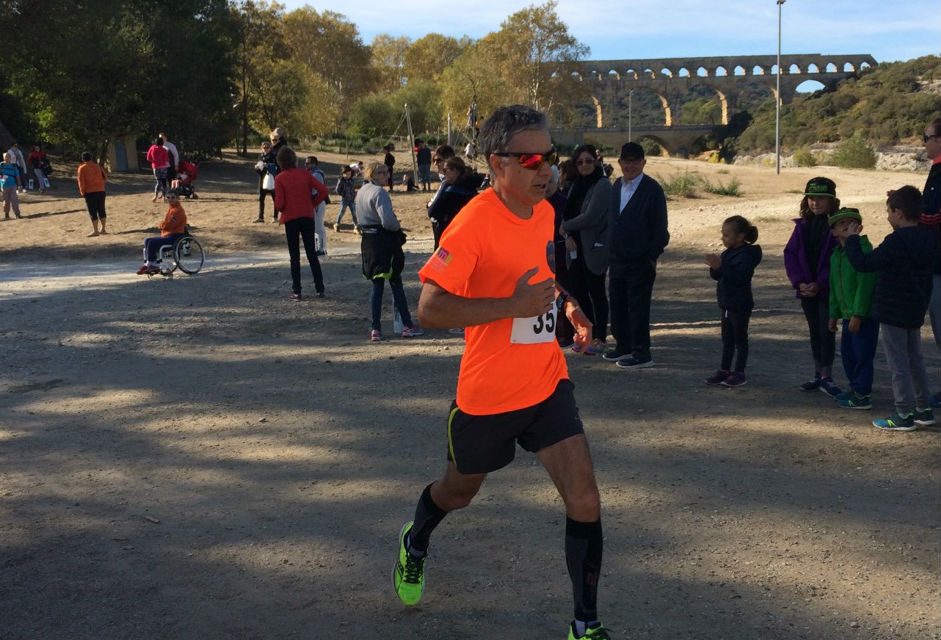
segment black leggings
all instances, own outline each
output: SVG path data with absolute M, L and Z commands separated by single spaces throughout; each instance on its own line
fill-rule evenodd
M 815 367 L 815 373 L 827 378 L 831 375 L 835 354 L 835 333 L 829 330 L 829 305 L 828 296 L 819 294 L 814 297 L 801 299 L 801 304 L 808 326 L 810 337 L 812 354 Z
M 324 293 L 324 285 L 322 271 L 316 253 L 314 237 L 314 218 L 301 217 L 291 220 L 284 224 L 290 259 L 290 268 L 292 280 L 292 289 L 295 294 L 301 294 L 300 241 L 302 240 L 313 277 L 316 293 Z
M 265 203 L 265 197 L 270 195 L 273 207 L 275 200 L 275 193 L 272 189 L 271 191 L 261 189 L 259 192 L 259 204 L 258 219 L 264 219 Z M 277 220 L 277 213 L 275 210 L 273 213 L 273 217 Z
M 103 220 L 107 217 L 105 208 L 106 196 L 106 192 L 102 191 L 98 192 L 94 192 L 86 193 L 84 197 L 91 220 Z
M 744 373 L 748 356 L 748 326 L 750 318 L 750 312 L 723 310 L 721 320 L 722 354 L 720 369 L 724 371 L 731 370 L 733 355 L 736 355 L 734 372 Z
M 607 330 L 609 307 L 605 288 L 606 280 L 606 274 L 597 275 L 590 271 L 580 255 L 570 264 L 569 275 L 572 286 L 572 293 L 589 320 L 593 323 L 592 330 L 592 339 L 606 340 Z

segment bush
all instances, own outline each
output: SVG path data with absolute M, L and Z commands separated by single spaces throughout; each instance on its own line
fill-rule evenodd
M 818 164 L 816 156 L 807 147 L 803 147 L 795 151 L 793 158 L 794 161 L 798 167 L 814 167 Z
M 660 180 L 661 186 L 668 197 L 679 197 L 692 198 L 697 196 L 697 188 L 700 183 L 700 179 L 698 175 L 686 171 L 669 178 Z
M 835 165 L 842 168 L 857 168 L 870 169 L 875 167 L 876 161 L 876 154 L 870 145 L 858 134 L 854 134 L 853 136 L 841 142 L 832 158 Z
M 720 180 L 714 184 L 705 178 L 702 179 L 703 187 L 706 192 L 713 194 L 725 196 L 740 197 L 743 193 L 741 189 L 741 184 L 734 176 L 728 183 L 724 184 Z
M 660 145 L 654 141 L 646 138 L 640 141 L 640 145 L 644 150 L 646 156 L 650 156 L 659 157 L 662 153 Z

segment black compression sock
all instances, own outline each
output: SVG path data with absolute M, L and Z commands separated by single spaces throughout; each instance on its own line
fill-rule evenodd
M 603 544 L 602 526 L 600 520 L 588 523 L 580 522 L 566 518 L 566 538 L 565 547 L 567 568 L 572 582 L 575 607 L 575 620 L 592 621 L 597 620 L 597 592 L 602 558 Z
M 431 496 L 431 489 L 432 483 L 425 487 L 418 502 L 414 518 L 413 526 L 410 532 L 407 548 L 416 550 L 420 555 L 426 551 L 429 544 L 430 536 L 435 527 L 443 520 L 447 513 L 435 504 Z

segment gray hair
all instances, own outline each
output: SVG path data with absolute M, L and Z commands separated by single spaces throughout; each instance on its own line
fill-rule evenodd
M 531 130 L 548 130 L 548 121 L 544 113 L 524 105 L 511 105 L 498 108 L 484 123 L 477 141 L 478 149 L 489 163 L 489 156 L 493 153 L 505 151 L 511 139 L 520 132 Z

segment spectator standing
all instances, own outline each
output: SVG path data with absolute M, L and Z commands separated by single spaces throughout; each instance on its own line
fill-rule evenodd
M 784 249 L 784 260 L 787 276 L 795 290 L 807 322 L 814 365 L 814 376 L 799 387 L 805 391 L 820 390 L 835 399 L 843 392 L 832 380 L 832 365 L 835 358 L 835 336 L 829 329 L 829 272 L 831 255 L 837 243 L 830 230 L 827 218 L 840 208 L 840 202 L 836 196 L 836 184 L 826 177 L 815 177 L 808 182 L 800 206 L 800 217 L 794 220 L 795 227 Z
M 299 245 L 302 240 L 314 280 L 317 297 L 323 298 L 325 294 L 324 281 L 315 246 L 315 226 L 314 217 L 316 206 L 326 199 L 328 192 L 325 186 L 305 170 L 298 167 L 296 153 L 289 147 L 281 145 L 277 158 L 279 171 L 275 181 L 275 211 L 280 213 L 278 220 L 284 225 L 289 252 L 292 283 L 292 300 L 301 301 L 302 295 Z
M 41 145 L 35 145 L 28 156 L 28 164 L 31 168 L 36 180 L 37 187 L 40 193 L 44 193 L 45 189 L 50 187 L 49 181 L 45 171 L 45 167 L 49 166 L 47 154 L 43 151 Z
M 431 174 L 432 154 L 431 150 L 423 140 L 420 139 L 416 141 L 417 146 L 416 155 L 416 159 L 421 187 L 422 191 L 431 191 Z
M 165 147 L 169 155 L 170 163 L 168 167 L 168 182 L 171 182 L 176 179 L 179 170 L 180 156 L 179 151 L 175 144 L 169 141 L 167 134 L 162 132 L 158 135 L 163 138 Z
M 0 187 L 2 187 L 3 199 L 3 206 L 5 219 L 9 219 L 9 215 L 11 208 L 16 219 L 21 218 L 17 191 L 22 179 L 22 174 L 19 166 L 16 162 L 16 155 L 11 151 L 7 151 L 3 157 L 4 161 L 0 165 Z
M 763 257 L 761 247 L 755 243 L 758 238 L 758 229 L 742 216 L 731 216 L 723 222 L 721 234 L 722 242 L 726 249 L 721 255 L 709 254 L 705 256 L 705 262 L 709 267 L 710 277 L 717 281 L 716 290 L 717 300 L 721 313 L 721 328 L 722 352 L 719 371 L 705 380 L 707 384 L 738 387 L 746 384 L 745 369 L 749 352 L 748 335 L 748 326 L 754 303 L 751 284 L 754 272 Z M 733 355 L 735 359 L 733 370 Z
M 349 209 L 353 221 L 354 229 L 358 231 L 359 227 L 356 215 L 355 206 L 355 201 L 356 189 L 354 183 L 353 172 L 353 168 L 349 166 L 344 166 L 334 191 L 341 197 L 340 209 L 333 227 L 335 232 L 339 232 L 342 218 L 346 210 Z
M 255 166 L 255 170 L 259 177 L 258 190 L 258 216 L 251 222 L 256 223 L 264 223 L 265 198 L 269 196 L 274 206 L 274 181 L 278 170 L 276 160 L 276 156 L 272 152 L 272 144 L 268 141 L 261 143 L 261 153 L 258 161 Z M 276 222 L 278 216 L 277 211 L 273 209 L 273 218 Z
M 669 241 L 666 198 L 662 188 L 654 179 L 643 173 L 646 162 L 643 148 L 638 143 L 628 142 L 622 146 L 618 162 L 623 176 L 616 180 L 611 191 L 612 203 L 609 212 L 608 239 L 609 263 L 609 294 L 612 334 L 617 344 L 605 352 L 603 357 L 623 369 L 635 369 L 655 366 L 651 352 L 650 329 L 650 307 L 658 260 Z
M 428 209 L 428 215 L 431 220 L 434 240 L 434 248 L 438 247 L 441 235 L 460 210 L 477 194 L 473 170 L 466 166 L 463 160 L 457 156 L 452 156 L 445 161 L 443 170 L 444 178 L 440 191 Z
M 82 163 L 77 170 L 77 181 L 80 194 L 85 200 L 87 209 L 90 217 L 93 229 L 88 237 L 94 237 L 100 234 L 107 234 L 106 225 L 107 216 L 105 207 L 107 174 L 101 166 L 94 161 L 91 153 L 86 151 L 82 155 Z
M 871 314 L 872 298 L 878 275 L 873 272 L 860 272 L 853 268 L 846 254 L 845 245 L 849 227 L 854 222 L 860 225 L 856 232 L 862 232 L 862 217 L 858 210 L 853 208 L 841 208 L 827 219 L 832 233 L 839 241 L 832 254 L 830 264 L 830 287 L 829 300 L 830 330 L 835 333 L 838 320 L 842 319 L 842 325 L 840 349 L 842 362 L 850 389 L 836 398 L 842 408 L 866 410 L 871 408 L 870 397 L 874 374 L 874 359 L 878 341 L 879 323 Z M 859 235 L 857 240 L 861 254 L 872 253 L 872 245 L 866 236 Z
M 880 245 L 867 254 L 862 251 L 859 234 L 861 227 L 855 220 L 849 224 L 845 245 L 846 254 L 853 268 L 861 272 L 879 272 L 873 299 L 873 315 L 879 321 L 883 347 L 891 374 L 895 413 L 886 418 L 873 420 L 872 425 L 882 430 L 909 431 L 936 423 L 930 403 L 926 371 L 921 350 L 921 332 L 931 292 L 934 269 L 939 256 L 937 241 L 931 231 L 918 224 L 922 206 L 922 194 L 914 186 L 906 186 L 890 193 L 887 200 L 887 218 L 893 230 Z
M 559 184 L 561 173 L 558 166 L 553 165 L 551 169 L 551 174 L 546 186 L 546 199 L 553 208 L 554 213 L 553 230 L 555 280 L 558 286 L 567 291 L 572 291 L 567 262 L 567 253 L 565 239 L 560 233 L 567 197 L 559 188 Z M 575 329 L 565 314 L 558 314 L 556 325 L 556 337 L 561 348 L 565 349 L 574 346 Z
M 317 240 L 317 255 L 323 257 L 327 255 L 327 236 L 325 226 L 325 212 L 326 206 L 329 202 L 329 196 L 317 205 L 315 211 L 315 233 Z M 326 178 L 325 174 L 319 167 L 319 159 L 315 156 L 308 156 L 305 161 L 305 166 L 308 172 L 326 188 Z
M 28 168 L 23 154 L 17 142 L 15 140 L 11 145 L 9 152 L 13 154 L 13 158 L 12 162 L 16 164 L 19 170 L 19 179 L 17 183 L 17 187 L 20 192 L 26 192 L 27 188 L 27 182 L 29 174 Z
M 170 157 L 169 153 L 164 146 L 164 141 L 162 137 L 158 136 L 147 152 L 146 159 L 151 163 L 153 172 L 155 179 L 154 196 L 152 202 L 158 201 L 158 196 L 165 199 L 168 188 L 168 168 L 170 165 Z
M 927 125 L 923 134 L 924 149 L 931 165 L 922 194 L 922 211 L 920 219 L 921 224 L 930 227 L 937 236 L 941 248 L 941 119 L 936 119 Z M 939 263 L 933 276 L 933 285 L 929 308 L 929 316 L 936 346 L 941 350 L 941 263 Z M 931 396 L 931 407 L 941 409 L 941 390 Z
M 366 181 L 357 194 L 355 207 L 362 234 L 361 245 L 363 274 L 372 284 L 370 292 L 371 322 L 370 342 L 382 341 L 381 313 L 384 284 L 388 279 L 396 309 L 402 321 L 403 326 L 402 337 L 408 338 L 423 335 L 421 329 L 414 325 L 409 311 L 401 276 L 404 266 L 404 250 L 405 236 L 394 213 L 390 196 L 382 189 L 391 176 L 386 165 L 371 161 L 366 167 L 364 173 Z
M 583 349 L 579 344 L 573 344 L 573 349 L 589 355 L 603 354 L 606 347 L 609 307 L 605 288 L 608 263 L 607 232 L 611 202 L 611 185 L 600 166 L 596 162 L 596 148 L 592 145 L 581 145 L 575 149 L 572 158 L 579 175 L 568 195 L 566 206 L 559 232 L 565 238 L 567 263 L 573 294 L 580 303 L 585 314 L 592 323 L 592 341 Z
M 392 144 L 388 144 L 384 149 L 385 153 L 383 162 L 388 170 L 388 189 L 390 193 L 393 192 L 394 172 L 394 167 L 396 160 L 392 152 L 394 148 Z

